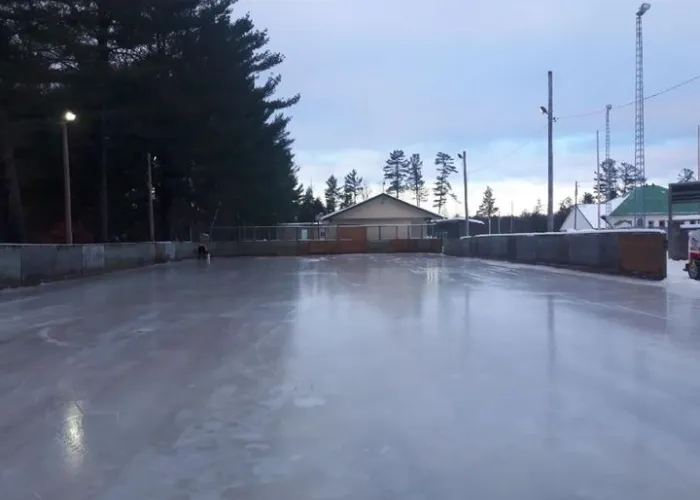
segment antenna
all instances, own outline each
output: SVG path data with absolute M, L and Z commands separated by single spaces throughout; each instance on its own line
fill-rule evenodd
M 645 165 L 644 134 L 644 90 L 643 67 L 643 42 L 642 19 L 643 15 L 649 10 L 651 4 L 643 3 L 640 7 L 636 14 L 636 66 L 635 121 L 635 166 L 636 172 L 642 179 L 646 178 Z M 642 192 L 642 217 L 645 219 L 644 195 Z M 646 227 L 646 220 L 644 220 L 643 227 Z
M 612 108 L 611 104 L 606 105 L 605 140 L 605 160 L 604 162 L 606 166 L 606 184 L 608 189 L 608 193 L 605 193 L 605 203 L 606 201 L 605 212 L 606 216 L 610 215 L 612 208 L 609 191 L 611 185 L 613 181 L 611 173 L 611 168 L 609 167 L 611 150 L 611 138 L 610 115 Z

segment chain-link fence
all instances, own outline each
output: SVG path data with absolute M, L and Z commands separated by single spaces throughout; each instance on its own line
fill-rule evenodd
M 433 224 L 364 225 L 335 225 L 313 224 L 284 224 L 275 226 L 212 227 L 209 233 L 203 233 L 199 236 L 201 241 L 225 242 L 230 241 L 369 241 L 420 239 L 428 239 L 440 237 Z

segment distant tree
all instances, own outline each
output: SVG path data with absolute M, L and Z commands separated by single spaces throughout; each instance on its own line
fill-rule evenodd
M 561 202 L 559 206 L 559 212 L 568 212 L 571 208 L 573 205 L 573 201 L 571 197 L 565 197 Z
M 312 189 L 309 185 L 306 189 L 302 197 L 300 205 L 298 218 L 299 222 L 315 222 L 317 216 L 326 212 L 326 208 L 324 207 L 323 203 L 319 197 L 315 197 Z
M 362 184 L 359 190 L 358 191 L 358 198 L 362 201 L 369 199 L 372 195 L 372 190 L 368 183 L 363 179 Z
M 354 169 L 344 177 L 344 181 L 341 208 L 346 208 L 356 203 L 362 189 L 363 178 L 358 175 L 357 171 Z
M 457 172 L 456 168 L 454 164 L 454 159 L 449 155 L 440 151 L 436 156 L 435 161 L 437 168 L 437 175 L 435 184 L 433 189 L 434 199 L 433 205 L 437 210 L 439 215 L 446 204 L 448 196 L 455 198 L 449 178 L 450 175 Z
M 393 195 L 398 198 L 401 193 L 405 191 L 407 187 L 407 183 L 409 163 L 403 150 L 395 150 L 390 153 L 389 159 L 387 159 L 383 169 L 386 192 Z
M 540 198 L 538 198 L 535 206 L 531 215 L 541 215 L 543 212 L 543 206 L 542 202 Z
M 619 172 L 614 159 L 601 161 L 600 170 L 601 171 L 594 174 L 594 192 L 599 198 L 603 202 L 611 200 L 617 197 L 619 193 L 618 183 L 619 179 Z
M 417 206 L 420 206 L 421 202 L 427 201 L 428 197 L 428 190 L 426 189 L 422 171 L 423 163 L 419 154 L 412 154 L 409 161 L 408 185 L 413 194 Z
M 593 194 L 589 192 L 585 192 L 582 197 L 581 203 L 585 205 L 586 204 L 593 204 L 595 203 L 595 199 Z
M 496 201 L 491 187 L 487 186 L 485 190 L 481 204 L 478 209 L 476 215 L 480 217 L 488 218 L 489 219 L 494 216 L 498 214 L 499 210 L 496 205 Z
M 645 184 L 646 180 L 639 169 L 632 164 L 623 162 L 620 165 L 618 169 L 619 187 L 619 194 L 624 195 L 628 194 L 636 187 Z
M 326 180 L 326 188 L 324 192 L 325 197 L 326 207 L 329 213 L 335 212 L 338 207 L 339 201 L 341 197 L 341 191 L 339 187 L 337 178 L 333 174 Z
M 693 182 L 696 180 L 695 177 L 695 172 L 692 170 L 687 168 L 683 168 L 681 172 L 678 176 L 678 181 L 676 182 L 683 183 Z

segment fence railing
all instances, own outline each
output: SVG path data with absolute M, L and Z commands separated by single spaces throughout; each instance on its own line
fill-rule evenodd
M 200 240 L 213 242 L 242 241 L 379 241 L 421 239 L 434 239 L 440 237 L 433 224 L 364 225 L 335 225 L 313 224 L 285 224 L 274 226 L 244 226 L 226 227 L 220 226 L 211 228 L 210 233 L 204 233 L 200 235 Z

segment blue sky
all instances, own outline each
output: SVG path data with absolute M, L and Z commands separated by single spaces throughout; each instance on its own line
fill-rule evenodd
M 435 154 L 440 150 L 454 155 L 466 148 L 469 161 L 469 210 L 474 214 L 486 185 L 492 186 L 502 213 L 532 208 L 539 197 L 546 204 L 546 120 L 538 109 L 547 100 L 547 70 L 554 71 L 554 115 L 562 117 L 600 109 L 602 113 L 582 118 L 561 119 L 555 126 L 555 203 L 573 194 L 575 181 L 579 181 L 582 191 L 591 191 L 596 164 L 595 131 L 600 128 L 602 151 L 605 104 L 626 104 L 634 99 L 635 15 L 639 0 L 528 0 L 494 0 L 490 2 L 389 0 L 239 0 L 238 13 L 249 12 L 258 26 L 269 30 L 272 49 L 285 53 L 280 91 L 289 94 L 300 92 L 303 98 L 293 110 L 292 132 L 301 181 L 320 192 L 329 174 L 342 178 L 353 167 L 379 192 L 384 161 L 393 148 L 423 155 L 426 179 L 432 184 Z M 658 0 L 644 17 L 645 88 L 648 95 L 700 74 L 700 3 L 696 0 Z M 700 115 L 700 80 L 646 102 L 646 172 L 652 183 L 672 182 L 683 167 L 697 168 L 696 136 Z M 634 161 L 634 105 L 612 112 L 612 157 L 618 161 Z M 461 201 L 463 189 L 460 173 L 451 180 Z M 464 212 L 460 205 L 449 205 L 448 215 Z

